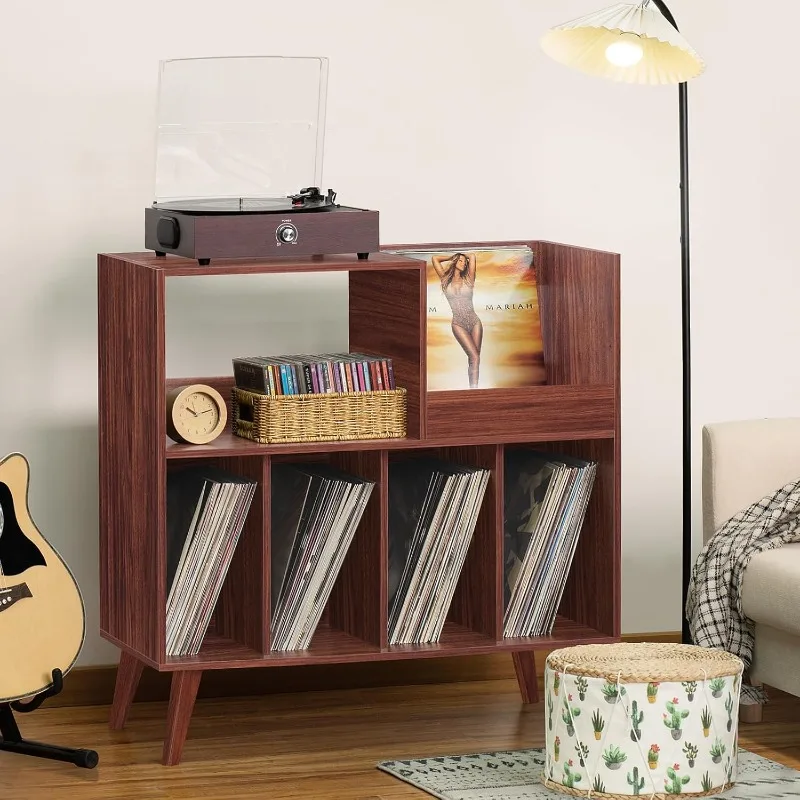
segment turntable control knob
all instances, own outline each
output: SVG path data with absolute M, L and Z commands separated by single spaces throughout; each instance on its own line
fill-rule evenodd
M 292 244 L 297 241 L 298 233 L 296 227 L 290 223 L 284 223 L 279 226 L 276 233 L 278 241 L 283 243 Z

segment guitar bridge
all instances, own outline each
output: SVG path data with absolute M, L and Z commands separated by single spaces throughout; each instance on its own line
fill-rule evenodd
M 4 611 L 20 600 L 32 597 L 32 594 L 26 583 L 22 583 L 6 589 L 0 589 L 0 612 Z

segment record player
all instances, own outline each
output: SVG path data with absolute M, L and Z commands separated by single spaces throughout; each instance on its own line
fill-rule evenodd
M 161 255 L 171 253 L 195 259 L 207 266 L 213 258 L 252 258 L 356 253 L 361 259 L 379 250 L 379 212 L 338 204 L 335 190 L 321 191 L 328 67 L 327 58 L 260 56 L 179 59 L 160 62 L 156 159 L 156 200 L 145 211 L 145 247 Z

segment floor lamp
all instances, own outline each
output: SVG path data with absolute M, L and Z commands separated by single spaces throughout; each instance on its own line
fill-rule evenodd
M 690 269 L 688 153 L 688 99 L 687 82 L 704 71 L 704 63 L 679 32 L 673 15 L 662 0 L 645 0 L 637 3 L 622 3 L 553 28 L 544 35 L 541 45 L 546 54 L 558 62 L 592 75 L 620 82 L 651 85 L 679 84 L 680 188 L 682 285 L 683 462 L 682 574 L 682 611 L 685 605 L 692 567 L 691 458 Z M 691 642 L 687 621 L 682 613 L 682 636 L 685 643 Z

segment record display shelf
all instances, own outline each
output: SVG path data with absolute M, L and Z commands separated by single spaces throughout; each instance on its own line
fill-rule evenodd
M 534 652 L 580 644 L 620 641 L 620 260 L 617 254 L 543 241 L 520 241 L 533 249 L 538 279 L 547 384 L 522 388 L 431 392 L 426 391 L 426 262 L 383 252 L 364 260 L 348 256 L 257 260 L 216 260 L 204 268 L 191 259 L 147 253 L 99 254 L 98 263 L 99 460 L 101 635 L 121 649 L 110 725 L 117 730 L 125 726 L 143 668 L 173 673 L 162 760 L 168 766 L 181 761 L 201 675 L 207 670 L 455 657 L 505 652 L 512 656 L 524 703 L 538 702 Z M 407 389 L 407 431 L 404 439 L 260 445 L 226 431 L 208 445 L 179 445 L 166 437 L 165 402 L 170 386 L 200 382 L 215 385 L 230 404 L 232 376 L 174 378 L 165 372 L 165 284 L 189 276 L 302 272 L 348 272 L 350 351 L 392 357 L 397 386 Z M 435 644 L 391 646 L 388 642 L 388 473 L 392 460 L 424 454 L 491 471 L 480 513 L 439 641 Z M 303 459 L 321 461 L 376 482 L 312 641 L 306 650 L 277 652 L 271 649 L 270 533 L 271 473 L 276 463 Z M 547 637 L 503 638 L 503 498 L 505 450 L 525 445 L 597 461 L 596 478 L 554 627 Z M 175 658 L 166 653 L 166 485 L 169 472 L 187 464 L 205 462 L 256 481 L 255 494 L 202 646 L 196 655 Z M 492 246 L 492 242 L 472 242 L 460 247 Z

